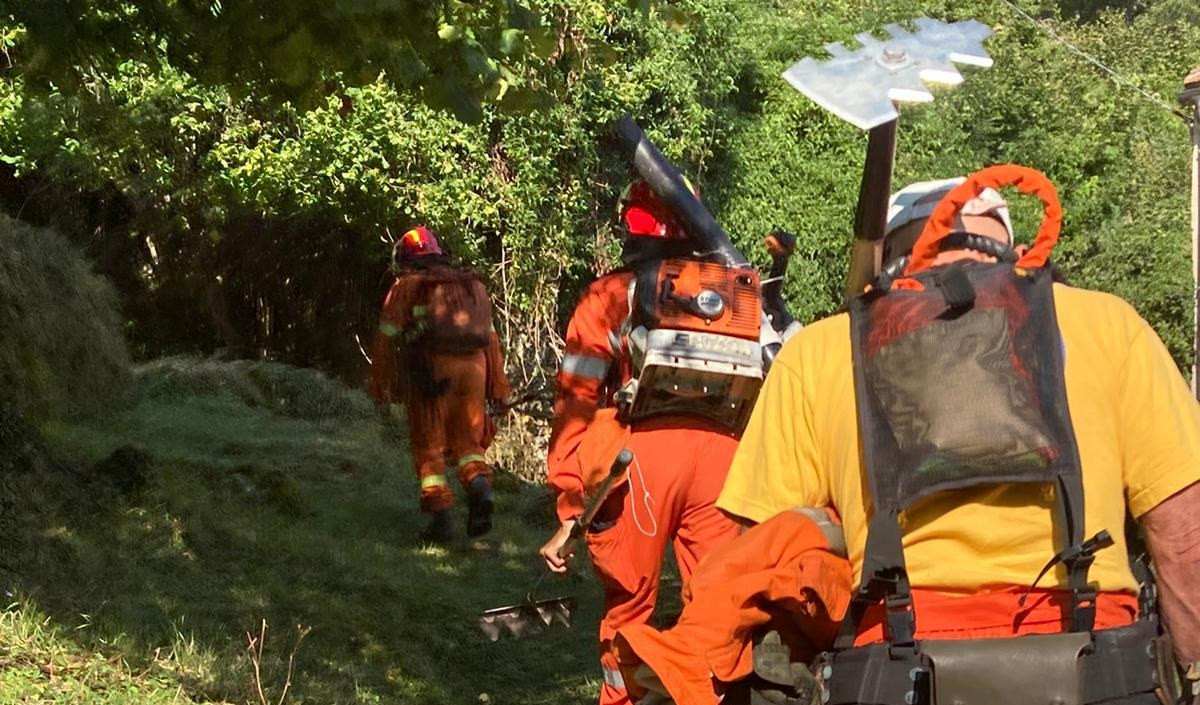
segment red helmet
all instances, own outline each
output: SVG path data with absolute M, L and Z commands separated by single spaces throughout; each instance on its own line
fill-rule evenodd
M 638 179 L 628 185 L 618 200 L 618 212 L 629 236 L 685 240 L 688 236 L 676 217 L 644 180 Z M 685 182 L 699 201 L 699 191 L 684 177 Z
M 395 244 L 394 251 L 397 257 L 404 259 L 423 256 L 443 254 L 438 241 L 433 232 L 424 225 L 414 227 L 405 233 Z

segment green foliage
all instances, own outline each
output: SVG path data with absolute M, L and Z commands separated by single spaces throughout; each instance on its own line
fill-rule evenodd
M 1178 117 L 1120 85 L 1000 3 L 949 0 L 943 2 L 785 3 L 778 13 L 762 13 L 747 29 L 755 69 L 736 98 L 743 106 L 731 127 L 715 190 L 720 217 L 728 228 L 750 240 L 776 223 L 801 236 L 787 291 L 803 321 L 837 308 L 866 137 L 789 88 L 777 77 L 794 59 L 819 53 L 823 42 L 849 39 L 849 33 L 924 14 L 952 20 L 976 17 L 996 29 L 986 45 L 996 64 L 989 70 L 964 68 L 966 82 L 953 90 L 940 92 L 930 106 L 903 106 L 895 185 L 965 174 L 990 164 L 1016 162 L 1044 170 L 1057 186 L 1067 215 L 1057 258 L 1075 285 L 1111 291 L 1128 299 L 1153 324 L 1183 367 L 1190 360 L 1191 326 L 1187 184 L 1189 145 L 1186 128 Z M 1178 4 L 1168 1 L 1120 4 L 1143 9 L 1131 13 L 1099 12 L 1089 23 L 1046 17 L 1053 30 L 1170 104 L 1200 45 L 1200 25 L 1180 15 Z M 1037 224 L 1034 205 L 1017 202 L 1019 237 L 1030 238 Z
M 122 333 L 116 297 L 110 285 L 92 271 L 91 266 L 67 240 L 52 231 L 33 228 L 0 214 L 0 332 L 0 386 L 5 392 L 3 413 L 34 423 L 99 414 L 122 406 L 130 378 L 129 359 Z
M 497 97 L 516 81 L 522 57 L 543 45 L 550 30 L 538 15 L 513 0 L 478 2 L 403 0 L 364 2 L 353 0 L 296 0 L 282 4 L 268 0 L 208 0 L 182 3 L 159 0 L 91 0 L 61 3 L 19 3 L 0 18 L 24 28 L 22 71 L 36 87 L 86 85 L 130 59 L 180 67 L 208 84 L 310 102 L 340 83 L 371 84 L 382 74 L 397 88 L 421 90 L 430 102 L 455 109 L 462 116 L 478 117 L 481 98 Z
M 509 344 L 535 367 L 556 336 L 557 317 L 594 263 L 611 261 L 610 222 L 615 195 L 627 177 L 626 167 L 597 139 L 611 119 L 628 109 L 641 117 L 668 153 L 698 172 L 717 148 L 713 128 L 728 112 L 737 58 L 729 0 L 695 0 L 679 5 L 696 19 L 681 28 L 659 13 L 646 14 L 605 3 L 578 0 L 567 4 L 544 2 L 534 9 L 562 14 L 555 59 L 528 66 L 553 101 L 528 114 L 488 110 L 480 124 L 468 125 L 383 82 L 351 88 L 305 112 L 236 98 L 169 64 L 125 61 L 91 92 L 26 93 L 19 78 L 10 79 L 0 97 L 0 158 L 11 165 L 24 187 L 8 202 L 28 217 L 79 233 L 93 233 L 97 198 L 114 218 L 96 257 L 111 264 L 131 305 L 132 339 L 144 350 L 227 347 L 347 371 L 362 363 L 355 343 L 372 335 L 371 319 L 384 287 L 385 241 L 418 220 L 432 225 L 459 256 L 493 273 L 502 302 L 502 327 Z
M 487 103 L 473 125 L 429 106 L 420 87 L 347 79 L 308 104 L 262 102 L 225 75 L 216 80 L 170 50 L 133 51 L 111 42 L 121 61 L 100 62 L 96 80 L 56 90 L 26 91 L 31 74 L 14 69 L 0 88 L 0 157 L 16 178 L 0 186 L 0 205 L 34 222 L 48 223 L 82 240 L 122 291 L 135 347 L 141 354 L 220 349 L 321 367 L 356 379 L 384 288 L 387 240 L 418 221 L 433 226 L 457 255 L 488 273 L 498 301 L 499 324 L 521 383 L 552 364 L 563 321 L 583 280 L 614 264 L 613 203 L 629 172 L 604 136 L 609 121 L 627 110 L 700 185 L 706 201 L 751 257 L 766 261 L 757 240 L 774 224 L 801 236 L 786 291 L 802 321 L 830 313 L 838 306 L 865 138 L 790 88 L 778 76 L 791 62 L 855 33 L 921 13 L 953 20 L 977 16 L 997 29 L 988 46 L 996 67 L 966 71 L 967 81 L 928 106 L 904 108 L 897 182 L 942 177 L 1009 160 L 1048 172 L 1063 196 L 1068 222 L 1058 257 L 1076 283 L 1125 294 L 1157 328 L 1182 364 L 1188 351 L 1186 132 L 1177 118 L 1117 83 L 1003 5 L 976 0 L 828 2 L 809 0 L 692 0 L 642 7 L 589 0 L 529 0 L 526 10 L 551 31 L 539 37 L 499 31 L 497 48 L 531 45 L 501 62 L 515 73 L 505 99 L 522 104 L 519 111 Z M 1023 4 L 1061 35 L 1169 102 L 1195 58 L 1200 32 L 1191 3 L 1163 0 L 1084 5 L 1064 3 Z M 497 6 L 488 5 L 466 25 L 501 27 Z M 16 67 L 23 67 L 24 34 L 8 32 Z M 1032 207 L 1018 205 L 1022 227 L 1033 228 Z M 333 3 L 329 13 L 350 12 L 348 3 Z
M 479 122 L 486 104 L 508 110 L 526 110 L 548 86 L 529 70 L 529 63 L 552 59 L 577 69 L 601 56 L 613 56 L 604 37 L 575 36 L 563 43 L 563 35 L 572 31 L 572 12 L 604 10 L 609 4 L 522 2 L 513 0 L 292 0 L 283 4 L 270 0 L 201 0 L 197 2 L 169 2 L 165 0 L 73 0 L 62 3 L 20 3 L 0 12 L 0 23 L 9 27 L 0 39 L 21 37 L 4 45 L 17 47 L 19 69 L 33 90 L 91 87 L 130 60 L 157 67 L 178 67 L 207 85 L 228 87 L 234 94 L 289 100 L 308 107 L 346 86 L 367 86 L 381 79 L 439 109 L 448 109 L 467 122 Z M 671 27 L 685 26 L 694 16 L 679 6 L 640 0 L 627 0 L 623 9 L 640 15 L 661 14 Z

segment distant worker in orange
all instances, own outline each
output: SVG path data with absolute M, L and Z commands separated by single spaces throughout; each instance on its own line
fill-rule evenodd
M 549 483 L 556 493 L 560 527 L 541 552 L 552 572 L 566 571 L 566 559 L 559 554 L 584 507 L 622 446 L 634 451 L 634 459 L 622 483 L 606 499 L 585 537 L 595 572 L 604 589 L 605 613 L 600 625 L 601 662 L 604 679 L 599 700 L 602 705 L 631 703 L 611 646 L 619 627 L 646 622 L 654 611 L 664 553 L 671 544 L 685 584 L 704 555 L 737 536 L 738 526 L 714 506 L 761 378 L 760 320 L 762 306 L 756 274 L 705 260 L 678 221 L 646 183 L 637 180 L 623 194 L 618 208 L 624 231 L 623 266 L 591 283 L 582 296 L 569 323 L 557 386 L 554 421 L 548 456 Z
M 500 405 L 511 395 L 497 336 L 493 328 L 491 303 L 480 274 L 473 269 L 451 264 L 432 231 L 421 225 L 406 232 L 393 248 L 395 280 L 384 302 L 373 355 L 371 393 L 380 405 L 405 402 L 413 463 L 421 483 L 420 508 L 432 517 L 422 539 L 445 543 L 453 536 L 451 510 L 455 498 L 448 480 L 448 461 L 468 497 L 467 536 L 485 535 L 492 527 L 494 505 L 491 468 L 484 457 L 492 435 L 487 406 Z

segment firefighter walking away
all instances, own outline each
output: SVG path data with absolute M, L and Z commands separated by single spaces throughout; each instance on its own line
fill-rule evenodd
M 608 496 L 585 535 L 595 572 L 604 590 L 604 612 L 599 631 L 603 679 L 601 705 L 621 705 L 631 702 L 611 645 L 619 627 L 646 622 L 654 611 L 664 553 L 671 544 L 685 584 L 703 556 L 737 536 L 738 526 L 714 506 L 742 429 L 762 380 L 760 287 L 756 272 L 707 260 L 672 213 L 644 181 L 636 181 L 623 193 L 618 209 L 624 231 L 623 266 L 591 283 L 578 303 L 568 326 L 565 354 L 557 378 L 555 415 L 548 457 L 549 482 L 556 493 L 560 529 L 541 550 L 550 570 L 563 572 L 567 564 L 558 555 L 588 498 L 593 498 L 614 457 L 627 446 L 635 457 L 622 481 Z
M 382 310 L 372 363 L 371 393 L 382 408 L 396 402 L 405 404 L 413 464 L 420 481 L 420 510 L 430 515 L 430 523 L 421 536 L 426 541 L 445 542 L 453 537 L 452 507 L 456 501 L 449 480 L 452 470 L 466 495 L 469 507 L 465 531 L 470 538 L 488 533 L 492 527 L 494 505 L 491 468 L 484 456 L 493 434 L 487 406 L 503 404 L 511 394 L 497 337 L 492 324 L 492 306 L 480 274 L 471 268 L 452 265 L 432 231 L 420 225 L 406 232 L 393 248 L 393 270 L 397 278 L 387 294 Z

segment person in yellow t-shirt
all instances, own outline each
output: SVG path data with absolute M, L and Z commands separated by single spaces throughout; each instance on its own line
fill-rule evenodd
M 1129 565 L 1124 532 L 1127 513 L 1141 522 L 1155 563 L 1163 611 L 1179 660 L 1188 664 L 1200 658 L 1200 408 L 1154 330 L 1127 303 L 1114 296 L 1055 283 L 1053 294 L 1065 357 L 1065 389 L 1080 458 L 1085 501 L 1085 537 L 1106 528 L 1117 544 L 1097 553 L 1088 577 L 1098 585 L 1096 629 L 1129 625 L 1137 618 L 1139 586 Z M 919 639 L 981 638 L 1064 631 L 1064 612 L 1055 597 L 1065 586 L 1062 571 L 1049 573 L 1022 608 L 1017 602 L 1056 550 L 1052 495 L 1040 485 L 1009 485 L 946 492 L 921 500 L 902 515 L 902 541 Z M 860 449 L 849 315 L 839 314 L 806 327 L 784 346 L 766 380 L 727 477 L 717 507 L 750 523 L 761 523 L 777 513 L 798 506 L 833 507 L 841 516 L 856 582 L 861 579 L 869 513 Z M 917 184 L 893 196 L 883 262 L 906 253 L 941 198 L 962 179 Z M 1012 230 L 1004 200 L 992 190 L 969 202 L 957 218 L 958 228 L 1011 244 Z M 884 637 L 879 620 L 863 620 L 855 644 L 879 643 Z M 934 267 L 965 259 L 995 261 L 975 251 L 951 250 L 940 253 Z

